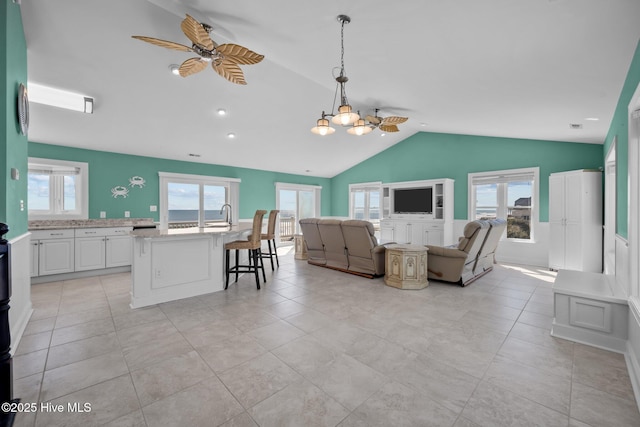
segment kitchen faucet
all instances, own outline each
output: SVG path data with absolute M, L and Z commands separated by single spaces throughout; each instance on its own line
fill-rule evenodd
M 231 228 L 232 224 L 232 220 L 231 209 L 231 205 L 227 203 L 223 204 L 220 210 L 220 214 L 222 214 L 226 207 L 228 208 L 227 211 L 226 220 Z

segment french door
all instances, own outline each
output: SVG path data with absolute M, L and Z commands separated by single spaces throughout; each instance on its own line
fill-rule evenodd
M 294 234 L 300 234 L 299 220 L 305 218 L 320 217 L 320 195 L 321 187 L 317 186 L 300 185 L 281 183 L 276 183 L 276 205 L 278 210 L 280 210 L 278 231 L 282 241 L 291 241 Z

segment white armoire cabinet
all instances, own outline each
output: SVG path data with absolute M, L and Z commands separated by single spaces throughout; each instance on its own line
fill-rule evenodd
M 556 270 L 562 269 L 602 273 L 602 263 L 603 226 L 602 217 L 602 172 L 598 170 L 577 170 L 566 172 L 549 174 L 549 221 L 550 229 L 549 268 Z

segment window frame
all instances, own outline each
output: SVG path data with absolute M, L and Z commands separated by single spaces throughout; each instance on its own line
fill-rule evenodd
M 521 182 L 530 177 L 532 182 L 530 229 L 530 239 L 512 238 L 506 237 L 506 232 L 502 239 L 514 242 L 531 243 L 536 243 L 536 234 L 539 224 L 539 202 L 540 174 L 539 167 L 533 167 L 504 170 L 468 173 L 468 220 L 475 219 L 476 205 L 476 185 L 492 183 L 492 178 L 496 178 L 493 183 L 498 184 L 497 193 L 498 202 L 497 213 L 498 218 L 502 213 L 506 220 L 509 206 L 507 201 L 508 194 L 507 187 L 509 182 Z M 478 183 L 479 179 L 483 182 Z
M 355 219 L 355 199 L 356 193 L 361 192 L 365 193 L 364 220 L 371 222 L 374 224 L 379 224 L 382 217 L 382 182 L 372 182 L 349 184 L 349 216 L 351 219 Z M 379 218 L 376 220 L 370 220 L 370 210 L 371 206 L 370 201 L 370 194 L 373 190 L 379 193 L 379 200 L 380 204 L 378 208 L 379 210 Z
M 73 210 L 64 210 L 64 174 L 51 174 L 52 179 L 49 185 L 49 210 L 32 210 L 28 205 L 28 220 L 35 220 L 64 219 L 88 219 L 88 214 L 89 164 L 85 162 L 29 157 L 28 160 L 27 181 L 29 174 L 36 170 L 34 166 L 49 167 L 53 170 L 58 169 L 77 169 L 75 184 L 75 200 L 76 208 Z
M 166 230 L 169 228 L 168 213 L 168 183 L 195 184 L 199 185 L 199 204 L 198 227 L 205 227 L 204 210 L 204 186 L 221 186 L 226 188 L 226 203 L 231 204 L 231 220 L 233 224 L 237 224 L 239 219 L 239 185 L 241 180 L 237 178 L 220 177 L 203 175 L 182 174 L 178 173 L 158 172 L 160 197 L 159 208 L 160 229 Z

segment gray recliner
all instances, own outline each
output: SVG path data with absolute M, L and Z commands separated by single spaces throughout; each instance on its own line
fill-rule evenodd
M 373 224 L 367 221 L 357 220 L 344 220 L 341 225 L 344 239 L 346 246 L 349 265 L 349 270 L 367 274 L 382 275 L 385 273 L 385 246 L 378 245 Z
M 299 222 L 304 238 L 308 256 L 308 262 L 312 264 L 321 265 L 326 265 L 326 260 L 324 247 L 318 227 L 319 218 L 307 218 L 299 220 Z
M 477 274 L 484 272 L 490 271 L 495 263 L 495 254 L 499 242 L 507 227 L 507 222 L 503 219 L 498 218 L 486 221 L 490 224 L 490 230 L 487 236 L 479 254 L 476 270 Z
M 490 222 L 479 220 L 467 223 L 463 232 L 463 236 L 459 238 L 458 245 L 451 247 L 444 247 L 431 245 L 427 245 L 428 249 L 428 278 L 431 279 L 456 283 L 464 286 L 474 280 L 476 276 L 478 257 L 490 229 Z
M 308 218 L 299 220 L 309 255 L 308 262 L 310 263 L 370 277 L 383 275 L 385 268 L 385 245 L 379 245 L 375 236 L 373 225 L 368 221 Z

